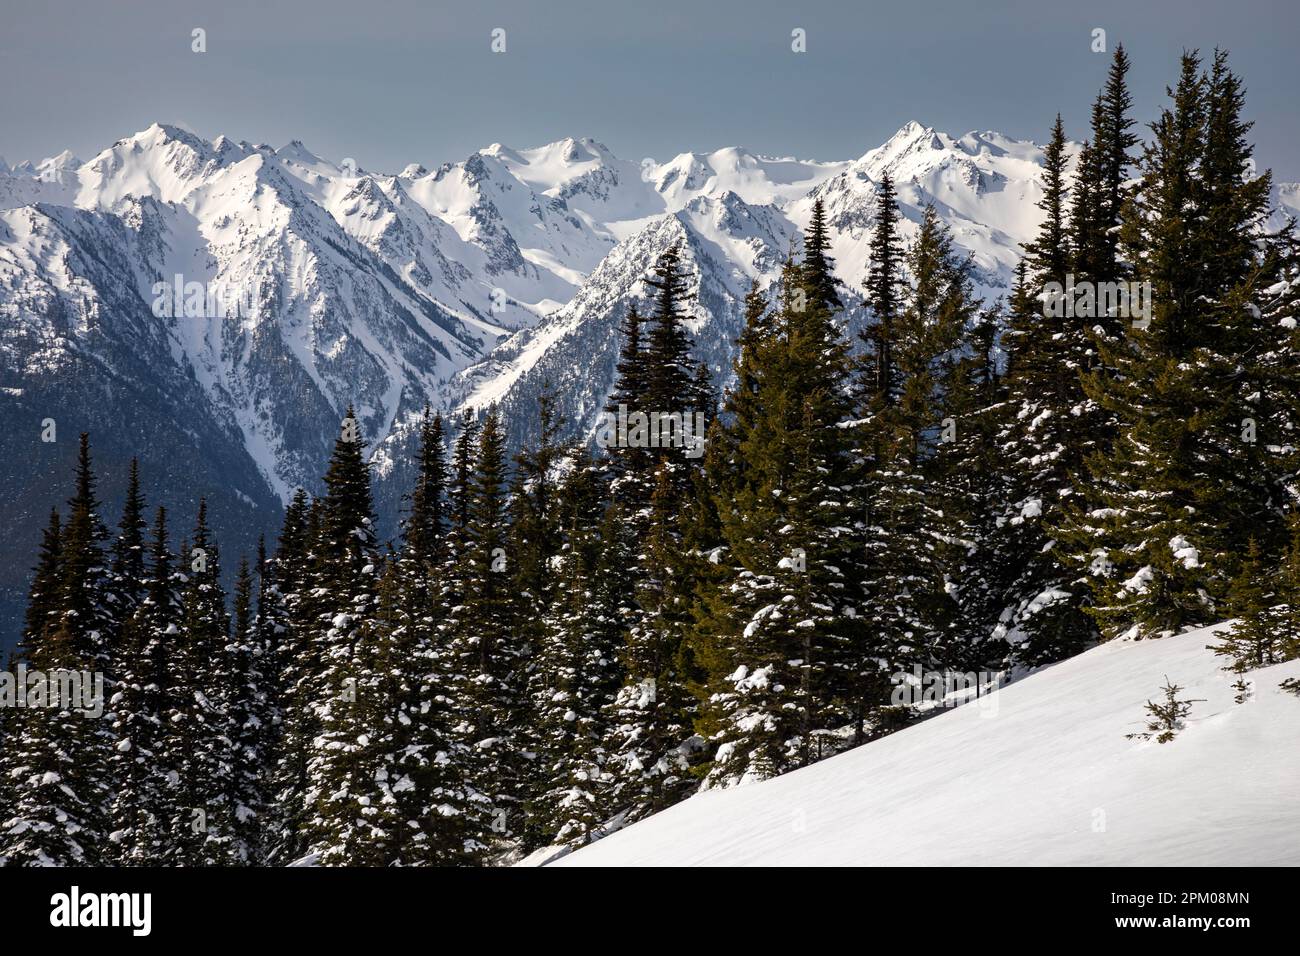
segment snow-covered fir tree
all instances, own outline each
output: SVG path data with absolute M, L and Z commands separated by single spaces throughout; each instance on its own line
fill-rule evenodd
M 530 675 L 533 710 L 531 731 L 535 746 L 534 781 L 527 815 L 545 843 L 585 843 L 616 810 L 608 794 L 611 778 L 605 749 L 609 708 L 622 681 L 620 657 L 623 637 L 620 576 L 626 571 L 626 554 L 619 549 L 618 508 L 608 506 L 604 470 L 584 449 L 575 452 L 559 494 L 557 521 L 564 536 L 560 551 L 548 565 L 556 581 L 543 621 L 544 630 Z
M 370 823 L 375 810 L 375 753 L 383 748 L 381 676 L 377 671 L 382 637 L 374 619 L 378 600 L 379 572 L 369 468 L 364 456 L 360 425 L 350 407 L 344 417 L 325 478 L 326 494 L 321 504 L 319 536 L 309 598 L 313 617 L 310 635 L 315 670 L 309 679 L 311 710 L 320 731 L 308 743 L 305 829 L 311 849 L 323 864 L 361 862 L 385 839 Z
M 107 838 L 111 734 L 105 723 L 78 712 L 81 701 L 58 700 L 58 706 L 33 707 L 16 712 L 6 731 L 6 769 L 11 797 L 7 818 L 0 827 L 0 854 L 12 865 L 58 865 L 97 864 L 105 855 Z M 81 434 L 74 495 L 68 503 L 68 516 L 57 534 L 58 559 L 44 555 L 36 584 L 44 590 L 31 594 L 37 610 L 28 619 L 40 629 L 26 632 L 18 656 L 30 668 L 48 675 L 60 670 L 106 674 L 110 660 L 110 637 L 115 627 L 108 602 L 109 568 L 103 546 L 108 534 L 100 516 L 87 434 Z M 46 597 L 50 574 L 57 568 L 57 597 Z M 53 524 L 46 540 L 47 548 L 54 545 Z
M 110 807 L 109 858 L 117 865 L 144 865 L 157 862 L 167 853 L 170 824 L 168 767 L 163 763 L 168 735 L 173 732 L 166 709 L 173 672 L 169 646 L 181 636 L 181 618 L 180 576 L 169 546 L 166 508 L 159 506 L 153 524 L 142 600 L 122 629 L 116 653 L 117 682 L 113 700 L 113 798 Z
M 167 732 L 160 750 L 160 762 L 168 779 L 164 815 L 169 824 L 167 859 L 177 865 L 228 865 L 238 860 L 234 829 L 235 811 L 233 799 L 235 767 L 229 705 L 231 682 L 230 660 L 226 650 L 229 641 L 230 623 L 221 576 L 220 550 L 208 523 L 206 501 L 200 499 L 194 531 L 181 550 L 182 581 L 179 635 L 171 645 L 168 662 L 171 674 L 163 711 Z
M 1151 283 L 1150 316 L 1132 318 L 1120 341 L 1100 340 L 1101 367 L 1083 377 L 1086 393 L 1119 422 L 1119 434 L 1111 454 L 1089 457 L 1085 501 L 1072 514 L 1069 551 L 1077 569 L 1088 572 L 1094 591 L 1092 612 L 1105 634 L 1159 635 L 1213 620 L 1250 534 L 1270 557 L 1279 554 L 1286 539 L 1282 512 L 1291 499 L 1297 393 L 1293 362 L 1295 330 L 1282 320 L 1294 312 L 1291 251 L 1280 239 L 1262 235 L 1270 187 L 1269 174 L 1251 177 L 1241 83 L 1218 52 L 1207 72 L 1196 54 L 1188 53 L 1170 105 L 1162 111 L 1140 164 L 1141 178 L 1122 225 L 1122 248 L 1135 273 Z

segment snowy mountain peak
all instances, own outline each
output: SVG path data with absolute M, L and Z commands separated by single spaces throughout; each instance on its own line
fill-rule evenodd
M 118 142 L 115 146 L 129 145 L 133 150 L 140 151 L 154 149 L 174 143 L 186 146 L 198 153 L 207 154 L 211 149 L 211 144 L 198 135 L 179 125 L 155 122 L 144 130 Z
M 879 164 L 893 164 L 912 156 L 951 149 L 955 142 L 951 137 L 915 120 L 911 120 L 905 124 L 882 145 L 864 155 L 864 160 L 868 157 L 875 157 Z
M 867 152 L 858 162 L 876 179 L 888 171 L 897 180 L 902 180 L 952 158 L 956 141 L 930 127 L 922 126 L 918 121 L 910 121 L 882 145 Z
M 43 160 L 39 165 L 40 168 L 50 168 L 65 169 L 74 168 L 82 165 L 82 161 L 69 150 L 67 148 L 55 156 Z
M 308 166 L 316 166 L 321 164 L 322 160 L 305 147 L 301 140 L 295 139 L 276 150 L 276 156 L 282 159 Z
M 567 163 L 573 163 L 590 161 L 596 158 L 592 153 L 587 151 L 579 141 L 572 138 L 566 138 L 560 145 L 562 152 L 562 159 Z
M 536 148 L 517 149 L 495 144 L 480 152 L 498 159 L 513 176 L 540 193 L 556 195 L 569 183 L 604 166 L 618 162 L 606 147 L 592 139 L 568 137 Z

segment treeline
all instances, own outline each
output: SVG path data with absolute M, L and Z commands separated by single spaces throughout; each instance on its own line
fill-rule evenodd
M 971 267 L 932 208 L 905 245 L 893 183 L 881 177 L 863 301 L 871 318 L 859 341 L 845 341 L 842 316 L 852 294 L 834 279 L 825 210 L 817 202 L 801 251 L 770 290 L 751 289 L 734 367 L 720 402 L 682 324 L 690 309 L 680 249 L 666 251 L 648 280 L 653 294 L 626 314 L 612 410 L 626 417 L 701 414 L 710 423 L 703 453 L 669 435 L 632 431 L 599 450 L 563 441 L 550 399 L 540 401 L 538 441 L 509 462 L 497 412 L 420 421 L 418 469 L 397 543 L 375 541 L 368 465 L 354 416 L 344 418 L 319 498 L 295 494 L 274 549 L 241 564 L 229 602 L 204 508 L 176 552 L 161 508 L 149 529 L 136 473 L 115 536 L 101 524 L 86 439 L 66 517 L 53 512 L 34 577 L 21 654 L 33 667 L 101 670 L 112 694 L 102 721 L 48 709 L 5 712 L 0 853 L 10 863 L 284 864 L 310 855 L 323 864 L 461 865 L 493 862 L 554 843 L 578 844 L 705 789 L 771 777 L 900 727 L 915 714 L 891 700 L 900 673 L 1022 670 L 1059 660 L 1102 638 L 1157 637 L 1236 615 L 1243 619 L 1220 648 L 1241 672 L 1300 652 L 1300 526 L 1296 505 L 1300 259 L 1291 229 L 1268 233 L 1270 175 L 1254 176 L 1241 84 L 1218 52 L 1206 67 L 1192 52 L 1140 152 L 1120 48 L 1072 171 L 1059 117 L 1046 152 L 1041 226 L 1005 302 L 976 298 Z M 1113 307 L 1045 310 L 1044 289 L 1150 282 L 1149 313 L 1137 320 Z

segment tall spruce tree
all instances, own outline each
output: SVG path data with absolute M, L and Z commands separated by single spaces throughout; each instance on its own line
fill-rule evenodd
M 905 291 L 903 307 L 892 326 L 890 348 L 897 377 L 891 401 L 878 394 L 868 403 L 863 428 L 872 469 L 865 482 L 868 497 L 864 583 L 868 594 L 868 627 L 881 643 L 877 658 L 888 663 L 891 672 L 941 668 L 962 655 L 946 647 L 953 611 L 947 572 L 956 560 L 949 550 L 963 538 L 958 509 L 945 511 L 936 474 L 942 464 L 934 452 L 944 435 L 945 403 L 952 398 L 950 380 L 962 353 L 967 327 L 977 315 L 978 302 L 973 296 L 970 261 L 954 252 L 951 236 L 931 205 L 925 211 L 918 236 L 909 251 L 907 263 L 912 282 Z
M 104 849 L 110 785 L 111 730 L 80 711 L 83 701 L 61 699 L 23 710 L 7 729 L 6 750 L 7 775 L 12 796 L 8 819 L 0 827 L 0 854 L 12 865 L 70 865 L 99 863 Z M 102 546 L 108 534 L 101 520 L 87 434 L 81 434 L 74 495 L 69 502 L 68 519 L 60 529 L 58 567 L 58 595 L 45 612 L 50 624 L 40 634 L 28 633 L 18 658 L 30 668 L 57 680 L 59 671 L 98 674 L 103 680 L 109 666 L 113 621 L 107 598 L 109 570 Z M 44 604 L 44 596 L 33 595 L 36 604 Z
M 227 652 L 230 624 L 221 577 L 219 548 L 208 523 L 206 500 L 200 499 L 193 536 L 180 550 L 185 582 L 182 587 L 180 634 L 169 652 L 172 674 L 164 707 L 164 722 L 168 729 L 161 748 L 161 762 L 169 779 L 166 814 L 169 825 L 168 863 L 188 866 L 229 864 L 237 860 L 232 795 L 234 770 L 229 709 L 230 675 Z
M 625 681 L 607 708 L 603 722 L 607 730 L 603 748 L 607 753 L 611 779 L 608 791 L 609 805 L 627 822 L 666 808 L 689 794 L 694 784 L 687 773 L 694 744 L 691 723 L 691 707 L 681 669 L 681 623 L 689 612 L 688 592 L 680 575 L 675 503 L 678 496 L 666 461 L 658 470 L 648 516 L 648 538 L 641 543 L 636 561 L 632 611 L 620 659 Z
M 776 315 L 762 316 L 762 299 L 752 298 L 735 385 L 726 405 L 741 411 L 721 430 L 720 445 L 733 466 L 718 482 L 716 508 L 724 545 L 715 552 L 717 562 L 727 562 L 727 572 L 711 576 L 703 592 L 693 644 L 697 658 L 706 671 L 699 727 L 714 749 L 704 785 L 714 787 L 770 777 L 822 756 L 820 730 L 865 717 L 868 650 L 860 627 L 859 591 L 849 572 L 856 562 L 857 493 L 851 421 L 850 360 L 834 316 L 816 290 L 826 285 L 817 261 L 786 265 Z
M 59 611 L 60 582 L 62 578 L 61 562 L 61 518 L 57 508 L 52 508 L 49 521 L 43 533 L 37 563 L 33 569 L 32 585 L 29 590 L 21 642 L 24 646 L 31 647 L 40 643 L 55 621 Z
M 647 404 L 647 367 L 643 353 L 644 321 L 639 313 L 637 303 L 632 301 L 628 307 L 619 329 L 621 339 L 614 386 L 605 410 L 617 420 L 620 416 L 629 419 L 639 413 L 644 414 L 650 410 Z M 606 449 L 607 463 L 614 481 L 614 491 L 620 503 L 633 510 L 641 507 L 650 498 L 645 477 L 652 452 L 643 444 L 612 442 Z
M 277 661 L 272 647 L 265 642 L 265 633 L 258 625 L 254 600 L 254 574 L 246 558 L 242 558 L 237 572 L 233 597 L 231 638 L 223 651 L 229 672 L 225 704 L 227 709 L 231 762 L 229 799 L 232 807 L 232 862 L 247 865 L 259 863 L 265 853 L 267 820 L 271 798 L 264 771 L 270 762 L 278 714 L 275 688 Z
M 982 311 L 968 323 L 962 354 L 954 362 L 943 389 L 939 440 L 931 467 L 931 493 L 940 503 L 943 521 L 936 538 L 948 600 L 939 606 L 945 666 L 964 672 L 995 669 L 1006 656 L 1006 593 L 1024 556 L 1007 547 L 1003 509 L 1010 496 L 1006 464 L 997 437 L 1009 413 L 1004 376 L 1000 368 L 999 337 L 1004 325 L 1001 302 Z
M 422 421 L 416 485 L 411 494 L 411 508 L 403 527 L 403 548 L 386 574 L 380 602 L 381 632 L 384 636 L 380 671 L 385 677 L 389 702 L 385 717 L 392 742 L 387 762 L 379 771 L 388 783 L 388 795 L 381 811 L 393 818 L 388 863 L 404 865 L 455 865 L 474 861 L 473 812 L 466 783 L 470 753 L 454 732 L 460 712 L 457 699 L 461 686 L 455 650 L 441 624 L 447 610 L 440 601 L 445 592 L 440 583 L 448 550 L 445 494 L 447 473 L 444 427 L 441 415 L 430 416 L 427 408 Z
M 1058 113 L 1047 145 L 1044 150 L 1043 175 L 1043 194 L 1037 205 L 1045 216 L 1037 238 L 1027 248 L 1030 267 L 1036 281 L 1040 283 L 1053 282 L 1065 283 L 1070 261 L 1069 235 L 1066 214 L 1068 199 L 1066 140 L 1062 120 Z
M 525 758 L 515 746 L 526 711 L 526 685 L 522 667 L 524 647 L 511 588 L 505 441 L 499 413 L 494 407 L 484 417 L 473 450 L 458 443 L 454 470 L 472 469 L 453 480 L 453 510 L 462 511 L 464 526 L 453 523 L 453 535 L 458 538 L 460 571 L 458 606 L 453 611 L 451 646 L 459 676 L 460 715 L 455 737 L 470 756 L 466 775 L 475 811 L 470 825 L 481 845 L 505 847 L 519 838 L 523 825 L 520 809 Z
M 1126 277 L 1115 254 L 1133 137 L 1126 84 L 1127 58 L 1121 47 L 1116 52 L 1108 80 L 1092 109 L 1092 138 L 1079 153 L 1071 192 L 1069 224 L 1065 224 L 1064 138 L 1059 116 L 1045 157 L 1043 209 L 1045 220 L 1035 241 L 1031 244 L 1013 296 L 1008 337 L 1013 354 L 1008 371 L 1008 404 L 999 433 L 1009 490 L 998 518 L 998 551 L 1014 571 L 1006 592 L 1004 618 L 998 629 L 1013 642 L 1009 663 L 1032 668 L 1078 652 L 1095 638 L 1096 628 L 1083 609 L 1090 599 L 1085 576 L 1063 558 L 1058 535 L 1080 493 L 1085 460 L 1110 448 L 1116 428 L 1112 415 L 1083 392 L 1083 375 L 1110 376 L 1100 363 L 1097 336 L 1114 341 L 1119 325 L 1116 315 L 1102 313 L 1093 284 L 1116 282 Z M 1087 308 L 1073 308 L 1075 282 L 1084 289 Z M 1056 283 L 1060 290 L 1049 296 L 1048 284 Z
M 311 682 L 312 710 L 320 732 L 309 744 L 306 829 L 312 850 L 323 865 L 369 862 L 384 840 L 373 826 L 376 751 L 381 745 L 380 712 L 384 706 L 374 621 L 380 572 L 375 536 L 369 466 L 365 458 L 359 422 L 350 406 L 342 421 L 325 478 L 326 494 L 321 506 L 319 543 L 315 561 L 312 642 L 317 670 Z
M 1099 97 L 1092 142 L 1098 162 L 1096 229 L 1102 240 L 1102 253 L 1098 263 L 1098 276 L 1110 280 L 1120 279 L 1126 274 L 1118 254 L 1119 233 L 1125 205 L 1128 200 L 1128 181 L 1133 159 L 1131 151 L 1139 144 L 1139 138 L 1132 130 L 1135 121 L 1131 118 L 1132 98 L 1126 82 L 1130 63 L 1123 45 L 1119 43 L 1113 56 L 1106 83 Z
M 1157 635 L 1212 621 L 1232 575 L 1233 556 L 1246 550 L 1246 534 L 1256 535 L 1265 554 L 1278 554 L 1286 537 L 1281 512 L 1288 497 L 1283 476 L 1292 463 L 1286 435 L 1295 433 L 1296 383 L 1285 367 L 1294 347 L 1292 330 L 1280 321 L 1279 298 L 1289 307 L 1295 296 L 1271 293 L 1288 267 L 1286 250 L 1260 232 L 1268 207 L 1269 176 L 1248 177 L 1250 156 L 1240 83 L 1219 53 L 1206 74 L 1196 53 L 1187 53 L 1170 104 L 1152 126 L 1153 139 L 1143 154 L 1140 183 L 1122 226 L 1124 253 L 1139 279 L 1151 283 L 1150 314 L 1131 321 L 1122 342 L 1099 340 L 1103 367 L 1084 376 L 1085 392 L 1118 421 L 1121 431 L 1111 454 L 1090 456 L 1085 500 L 1072 514 L 1067 532 L 1075 566 L 1090 575 L 1096 604 L 1091 610 L 1105 634 Z
M 876 189 L 875 222 L 869 249 L 869 266 L 866 281 L 866 303 L 871 312 L 871 322 L 860 335 L 865 347 L 860 361 L 860 398 L 878 408 L 890 406 L 896 401 L 896 370 L 891 350 L 894 334 L 893 327 L 901 308 L 900 297 L 903 281 L 904 251 L 899 230 L 899 212 L 894 184 L 890 173 L 884 172 Z
M 687 308 L 690 298 L 687 275 L 679 246 L 674 245 L 661 254 L 647 283 L 655 292 L 645 348 L 641 354 L 644 379 L 644 406 L 649 419 L 646 436 L 651 452 L 642 464 L 641 489 L 653 493 L 655 486 L 651 477 L 665 464 L 676 502 L 689 493 L 693 463 L 680 426 L 684 416 L 705 411 L 696 376 L 697 368 L 690 356 L 692 342 L 684 324 L 689 315 Z M 644 497 L 641 502 L 643 513 L 650 500 Z
M 561 424 L 556 413 L 555 396 L 548 383 L 538 398 L 538 434 L 535 445 L 521 449 L 516 456 L 509 498 L 509 534 L 510 572 L 520 644 L 519 657 L 514 666 L 530 709 L 536 707 L 535 691 L 539 664 L 535 659 L 550 635 L 547 615 L 560 584 L 555 576 L 556 564 L 563 545 L 564 532 L 560 514 L 560 470 L 571 452 L 558 438 Z M 536 712 L 521 714 L 514 744 L 528 761 L 521 772 L 519 800 L 530 805 L 538 788 L 546 784 L 537 762 L 541 746 L 539 722 Z M 530 812 L 523 815 L 520 836 L 526 846 L 536 845 L 543 837 L 543 821 Z
M 268 862 L 283 865 L 299 858 L 306 852 L 305 805 L 308 748 L 317 731 L 311 691 L 316 662 L 306 610 L 314 544 L 308 497 L 304 489 L 298 489 L 287 505 L 275 553 L 264 563 L 258 606 L 258 625 L 263 645 L 273 649 L 277 677 L 278 725 L 269 756 L 270 788 L 274 798 L 263 826 L 264 858 Z
M 167 740 L 174 728 L 167 723 L 167 707 L 174 664 L 171 651 L 181 638 L 181 576 L 176 569 L 168 541 L 166 508 L 159 506 L 152 530 L 143 599 L 123 632 L 119 653 L 118 687 L 114 703 L 114 795 L 110 810 L 109 856 L 116 865 L 156 865 L 167 858 L 170 833 L 170 781 L 166 764 Z
M 580 844 L 588 841 L 612 813 L 608 793 L 610 779 L 605 748 L 609 708 L 622 681 L 619 656 L 623 635 L 618 576 L 626 571 L 617 522 L 617 508 L 606 506 L 607 489 L 602 469 L 585 450 L 577 450 L 559 493 L 557 518 L 564 539 L 552 565 L 557 581 L 543 620 L 544 630 L 531 673 L 535 751 L 535 781 L 527 810 L 537 841 Z
M 804 240 L 803 263 L 808 279 L 807 293 L 829 312 L 833 314 L 844 307 L 838 295 L 833 268 L 833 260 L 828 254 L 830 243 L 823 199 L 819 197 L 814 201 L 808 229 Z
M 620 576 L 622 594 L 607 600 L 628 610 L 624 614 L 625 642 L 619 662 L 626 682 L 605 714 L 609 807 L 632 818 L 664 807 L 688 794 L 693 785 L 684 768 L 694 745 L 690 724 L 693 701 L 685 690 L 683 644 L 691 621 L 692 559 L 684 553 L 680 515 L 694 491 L 699 464 L 699 431 L 694 429 L 688 443 L 682 425 L 711 412 L 714 402 L 706 371 L 691 359 L 692 342 L 684 326 L 689 298 L 688 281 L 680 247 L 672 246 L 659 257 L 648 283 L 655 292 L 643 348 L 633 351 L 626 344 L 614 395 L 641 395 L 637 410 L 646 417 L 610 442 L 611 494 L 621 520 L 614 528 L 620 541 L 606 543 L 629 558 L 628 572 Z
M 138 460 L 133 458 L 130 467 L 124 507 L 117 536 L 112 546 L 112 552 L 108 598 L 112 612 L 119 627 L 130 619 L 142 599 L 145 588 L 145 506 L 140 486 Z

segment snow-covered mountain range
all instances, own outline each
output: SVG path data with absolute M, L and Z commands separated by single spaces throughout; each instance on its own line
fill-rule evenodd
M 12 606 L 49 505 L 63 497 L 76 432 L 89 428 L 105 469 L 105 498 L 114 501 L 127 456 L 140 453 L 147 481 L 184 515 L 205 495 L 219 523 L 237 530 L 229 545 L 245 551 L 298 485 L 315 490 L 344 409 L 354 405 L 374 457 L 383 527 L 393 529 L 413 423 L 426 403 L 445 409 L 500 403 L 513 443 L 528 436 L 539 390 L 554 387 L 569 435 L 588 434 L 613 382 L 619 320 L 661 251 L 679 242 L 692 275 L 697 353 L 725 381 L 743 297 L 752 282 L 772 283 L 820 197 L 827 209 L 839 277 L 855 302 L 865 273 L 875 185 L 886 170 L 894 176 L 909 235 L 926 203 L 933 203 L 975 262 L 980 289 L 992 298 L 1005 292 L 1021 247 L 1037 228 L 1041 147 L 989 132 L 954 137 L 913 122 L 853 162 L 773 159 L 734 148 L 638 162 L 620 158 L 594 139 L 567 139 L 531 150 L 494 144 L 459 162 L 384 173 L 318 157 L 297 140 L 279 148 L 220 137 L 210 142 L 179 127 L 156 125 L 119 141 L 85 162 L 68 153 L 11 168 L 0 159 L 0 405 L 15 424 L 2 439 L 0 490 L 15 505 L 0 515 L 0 531 L 14 550 L 0 586 Z M 46 418 L 58 421 L 59 441 L 38 442 Z M 1296 185 L 1283 185 L 1279 203 L 1300 206 Z M 195 283 L 200 304 L 187 307 Z

